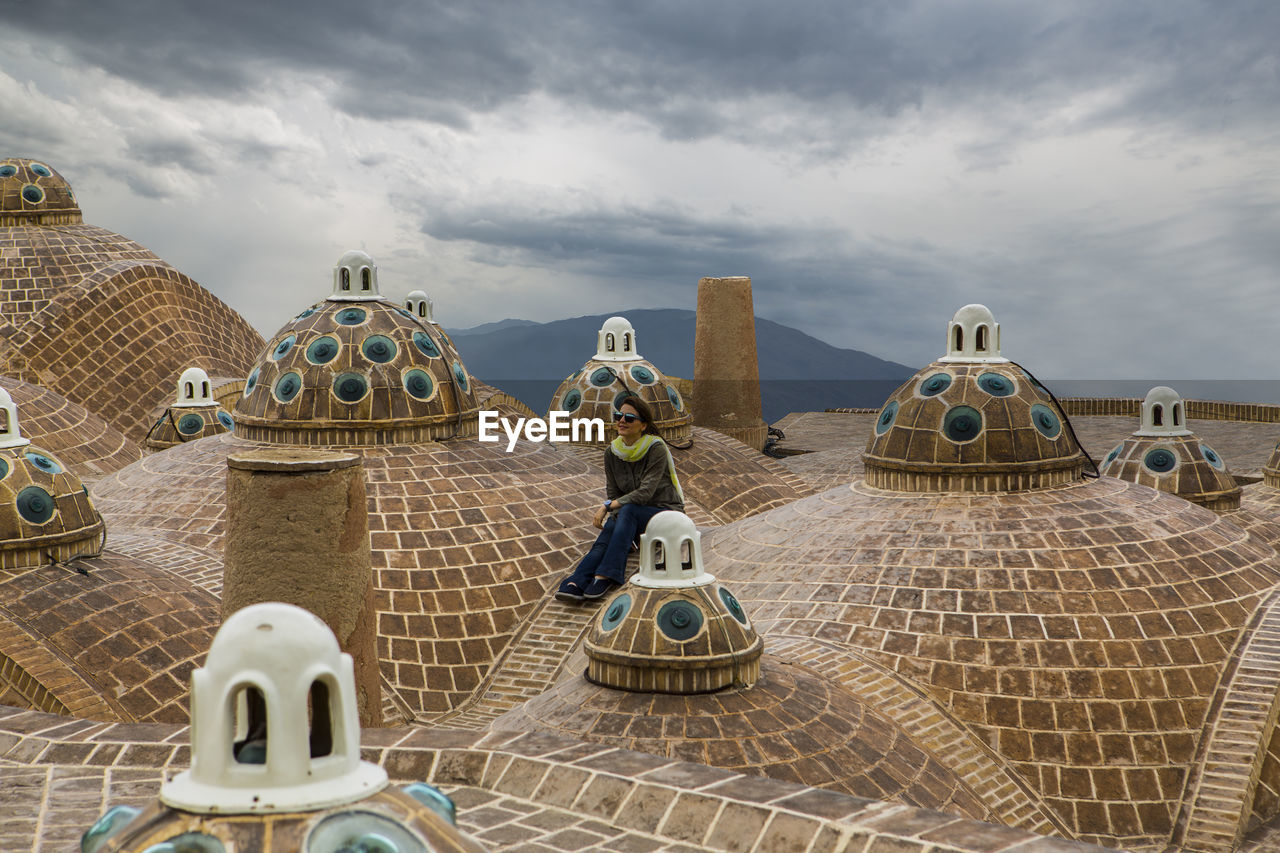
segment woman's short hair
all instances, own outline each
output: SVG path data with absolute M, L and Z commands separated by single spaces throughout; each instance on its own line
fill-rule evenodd
M 651 409 L 645 401 L 634 395 L 628 395 L 619 401 L 616 408 L 620 411 L 623 405 L 630 405 L 635 409 L 647 431 L 656 433 L 656 428 L 654 422 L 654 417 Z

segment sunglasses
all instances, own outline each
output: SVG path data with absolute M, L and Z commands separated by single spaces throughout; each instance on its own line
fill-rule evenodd
M 627 423 L 633 423 L 640 419 L 640 416 L 636 414 L 619 412 L 614 412 L 614 421 L 623 421 Z

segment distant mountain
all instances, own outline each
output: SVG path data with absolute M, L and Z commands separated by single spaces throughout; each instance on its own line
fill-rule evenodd
M 880 406 L 888 394 L 915 371 L 911 368 L 855 350 L 834 347 L 793 328 L 757 317 L 755 327 L 765 420 L 772 422 L 792 411 L 806 411 L 835 406 Z M 545 412 L 560 381 L 580 368 L 595 353 L 597 334 L 608 315 L 594 315 L 542 323 L 519 320 L 506 320 L 450 333 L 471 374 L 516 396 L 536 411 Z M 639 309 L 621 312 L 635 327 L 638 353 L 667 374 L 692 379 L 696 313 L 679 309 Z
M 522 326 L 541 325 L 533 321 L 511 318 L 500 321 L 482 324 L 468 329 L 448 330 L 451 336 L 474 334 L 483 334 L 508 328 Z

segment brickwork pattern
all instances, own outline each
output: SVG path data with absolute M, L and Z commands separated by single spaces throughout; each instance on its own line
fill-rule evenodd
M 696 502 L 719 523 L 729 523 L 781 506 L 814 493 L 809 485 L 775 460 L 726 435 L 704 427 L 694 427 L 692 431 L 692 445 L 686 449 L 674 448 L 673 456 L 682 487 L 687 497 Z
M 603 497 L 602 476 L 575 456 L 543 445 L 520 442 L 513 453 L 471 439 L 444 443 L 363 448 L 378 620 L 378 651 L 384 674 L 415 714 L 439 714 L 466 701 L 549 587 L 575 564 L 595 536 L 589 524 L 590 508 Z M 212 554 L 221 553 L 225 522 L 225 459 L 230 453 L 262 446 L 229 434 L 182 445 L 152 456 L 100 482 L 94 491 L 113 529 L 128 535 L 165 539 Z
M 234 424 L 230 414 L 220 406 L 177 408 L 169 407 L 154 421 L 144 440 L 144 447 L 153 451 L 166 449 L 176 445 L 227 432 L 233 428 Z
M 1206 851 L 1234 849 L 1247 830 L 1276 816 L 1280 799 L 1277 794 L 1280 769 L 1276 752 L 1276 721 L 1280 706 L 1280 592 L 1273 592 L 1258 614 L 1213 702 L 1211 723 L 1198 754 L 1187 789 L 1173 842 L 1187 850 Z
M 618 690 L 575 677 L 497 720 L 493 729 L 500 731 L 547 731 L 670 758 L 784 780 L 872 799 L 889 800 L 983 820 L 997 819 L 979 796 L 939 759 L 852 692 L 800 666 L 783 664 L 766 654 L 760 681 L 753 686 L 692 695 L 669 695 Z
M 629 394 L 637 396 L 648 404 L 653 414 L 656 431 L 664 440 L 672 444 L 685 444 L 690 437 L 692 420 L 683 396 L 651 362 L 642 359 L 618 362 L 591 359 L 581 368 L 563 381 L 552 396 L 547 410 L 566 411 L 574 418 L 598 418 L 605 423 L 605 442 L 611 441 L 615 434 L 611 427 L 618 400 Z M 588 446 L 600 446 L 603 442 L 584 440 L 576 443 Z
M 920 371 L 885 401 L 862 456 L 868 484 L 899 491 L 990 491 L 1047 486 L 1077 479 L 1084 458 L 1063 426 L 1061 414 L 1044 389 L 1027 374 L 1010 364 L 933 363 Z
M 149 411 L 170 394 L 172 378 L 191 365 L 199 365 L 211 374 L 237 374 L 245 371 L 261 347 L 261 337 L 237 314 L 189 278 L 148 253 L 138 261 L 95 256 L 99 243 L 79 240 L 81 263 L 48 269 L 58 263 L 43 252 L 35 252 L 33 271 L 47 276 L 49 293 L 35 316 L 6 315 L 0 330 L 10 349 L 0 371 L 49 387 L 94 412 L 132 440 L 140 442 L 150 426 Z M 9 293 L 15 285 L 3 279 L 0 292 Z
M 1264 594 L 1280 579 L 1272 551 L 1207 511 L 1150 489 L 1108 478 L 1067 487 L 1024 493 L 977 495 L 887 493 L 862 484 L 840 488 L 713 532 L 703 541 L 707 569 L 735 590 L 762 632 L 807 636 L 860 649 L 916 685 L 1009 762 L 1079 836 L 1137 845 L 1167 837 L 1214 690 L 1243 628 Z
M 1099 461 L 1100 472 L 1104 475 L 1142 484 L 1165 491 L 1219 512 L 1239 509 L 1241 491 L 1222 457 L 1196 436 L 1143 436 L 1133 435 L 1124 440 Z
M 385 766 L 393 782 L 425 781 L 442 789 L 457 803 L 460 828 L 494 851 L 596 851 L 612 853 L 697 853 L 707 851 L 878 853 L 1084 853 L 1095 848 L 898 804 L 876 802 L 772 779 L 755 777 L 546 734 L 485 733 L 411 728 L 364 731 L 362 757 Z M 47 851 L 73 849 L 81 833 L 111 804 L 146 805 L 158 790 L 163 773 L 184 769 L 191 760 L 186 727 L 102 725 L 0 708 L 0 801 L 6 808 L 0 822 L 0 849 Z
M 204 656 L 218 624 L 218 606 L 215 598 L 155 567 L 108 551 L 96 558 L 81 560 L 84 574 L 57 565 L 20 572 L 0 572 L 0 622 L 7 626 L 0 634 L 0 641 L 17 641 L 14 651 L 0 646 L 0 652 L 18 661 L 32 676 L 42 676 L 41 687 L 75 714 L 107 716 L 118 721 L 184 721 L 188 715 L 187 696 L 190 672 Z M 41 659 L 31 652 L 31 639 L 44 651 L 43 672 L 37 669 Z M 84 696 L 86 684 L 97 699 Z
M 533 613 L 524 620 L 517 634 L 468 700 L 449 712 L 425 719 L 433 723 L 472 730 L 483 729 L 503 714 L 548 690 L 564 673 L 598 609 L 591 605 L 569 604 L 557 601 L 551 595 L 553 586 L 539 603 Z
M 100 552 L 105 532 L 104 525 L 86 489 L 78 477 L 50 453 L 34 445 L 0 448 L 0 571 L 65 561 Z
M 18 410 L 20 428 L 23 435 L 37 445 L 50 451 L 60 459 L 88 485 L 102 477 L 140 459 L 142 454 L 138 444 L 125 436 L 96 414 L 49 389 L 11 377 L 0 377 L 0 386 L 9 392 Z
M 587 677 L 594 683 L 624 690 L 683 694 L 702 693 L 757 681 L 763 644 L 736 600 L 723 586 L 714 583 L 680 588 L 653 588 L 628 583 L 601 604 L 583 645 L 589 660 Z M 664 555 L 678 566 L 681 555 Z M 729 601 L 739 608 L 736 613 L 730 609 Z
M 420 322 L 409 312 L 393 303 L 376 301 L 340 302 L 325 300 L 305 310 L 275 334 L 249 371 L 242 396 L 234 407 L 238 431 L 247 438 L 293 445 L 340 445 L 419 442 L 474 434 L 478 406 L 471 380 L 450 340 L 433 324 Z
M 927 749 L 979 796 L 998 822 L 1047 835 L 1071 836 L 1070 831 L 1020 775 L 1012 772 L 997 753 L 979 740 L 961 723 L 903 678 L 868 659 L 859 650 L 806 637 L 775 635 L 770 636 L 770 652 L 779 659 L 803 665 L 848 688 L 864 702 L 893 721 L 923 749 Z
M 0 160 L 0 227 L 24 224 L 67 224 L 82 222 L 82 216 L 69 183 L 58 173 L 42 161 L 11 157 Z

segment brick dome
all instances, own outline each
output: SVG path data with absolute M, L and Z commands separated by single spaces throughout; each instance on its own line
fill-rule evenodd
M 380 296 L 373 261 L 361 252 L 346 253 L 336 267 L 334 295 L 300 313 L 273 336 L 249 373 L 242 396 L 235 406 L 235 420 L 242 435 L 251 439 L 291 445 L 359 445 L 427 441 L 475 435 L 478 408 L 473 381 L 444 330 Z
M 659 369 L 639 355 L 634 328 L 624 317 L 613 317 L 606 320 L 598 334 L 598 346 L 596 355 L 563 381 L 555 392 L 549 405 L 549 411 L 564 411 L 574 418 L 598 418 L 606 424 L 605 442 L 612 440 L 614 433 L 610 426 L 619 401 L 625 396 L 634 395 L 645 401 L 652 411 L 657 434 L 672 444 L 685 444 L 691 436 L 692 417 L 681 394 Z M 585 440 L 578 443 L 590 446 L 605 443 Z
M 959 309 L 950 325 L 948 354 L 922 369 L 890 396 L 880 411 L 862 458 L 868 484 L 900 491 L 960 490 L 965 491 L 993 491 L 1055 485 L 1079 479 L 1085 458 L 1065 422 L 1065 417 L 1046 389 L 1027 372 L 1000 354 L 999 328 L 984 305 L 970 305 Z
M 27 224 L 60 225 L 82 223 L 82 214 L 70 185 L 61 175 L 42 161 L 13 157 L 0 160 L 0 226 Z
M 262 337 L 239 315 L 191 279 L 141 245 L 106 229 L 84 223 L 68 184 L 45 162 L 11 158 L 0 161 L 0 266 L 0 373 L 47 387 L 96 414 L 131 440 L 140 444 L 152 423 L 151 410 L 167 396 L 172 377 L 194 362 L 218 375 L 243 376 L 262 345 Z
M 1172 389 L 1161 386 L 1150 391 L 1143 403 L 1140 428 L 1109 452 L 1100 465 L 1101 474 L 1147 485 L 1171 493 L 1220 513 L 1240 509 L 1241 491 L 1223 458 L 1188 428 L 1181 399 Z
M 859 481 L 719 529 L 704 544 L 708 570 L 733 587 L 762 633 L 814 637 L 864 653 L 937 703 L 1020 775 L 1078 838 L 1123 845 L 1152 843 L 1169 838 L 1188 771 L 1209 718 L 1214 692 L 1255 610 L 1280 578 L 1273 550 L 1207 510 L 1144 486 L 1107 478 L 1048 488 L 1002 493 L 893 493 Z

